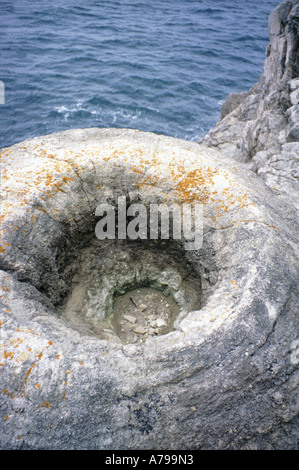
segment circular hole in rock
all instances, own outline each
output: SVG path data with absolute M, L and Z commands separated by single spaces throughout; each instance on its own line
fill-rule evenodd
M 201 278 L 192 265 L 186 258 L 183 247 L 171 240 L 163 241 L 111 241 L 106 240 L 94 244 L 78 253 L 73 281 L 68 294 L 60 310 L 61 317 L 73 327 L 82 333 L 123 344 L 141 342 L 150 336 L 166 334 L 176 328 L 180 321 L 192 310 L 198 310 L 201 306 Z

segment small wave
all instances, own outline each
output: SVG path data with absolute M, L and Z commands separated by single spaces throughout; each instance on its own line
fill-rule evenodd
M 113 106 L 107 107 L 105 108 L 100 106 L 96 108 L 91 106 L 86 102 L 78 100 L 73 106 L 67 106 L 63 105 L 59 106 L 55 106 L 54 110 L 57 114 L 62 115 L 65 121 L 67 121 L 71 118 L 75 118 L 77 114 L 78 115 L 84 113 L 91 116 L 96 117 L 101 121 L 109 121 L 115 123 L 119 120 L 135 120 L 139 118 L 142 112 L 142 111 L 137 109 L 131 110 L 124 107 L 119 107 L 113 108 Z
M 65 105 L 57 106 L 53 109 L 59 114 L 62 114 L 65 120 L 67 121 L 70 116 L 75 113 L 82 111 L 86 111 L 86 108 L 83 106 L 81 101 L 78 101 L 73 107 L 63 106 Z
M 4 76 L 0 77 L 6 83 L 7 103 L 0 114 L 1 144 L 27 138 L 32 133 L 39 135 L 73 127 L 131 127 L 197 141 L 217 122 L 223 98 L 236 89 L 249 89 L 261 74 L 267 40 L 267 19 L 275 0 L 245 2 L 240 0 L 231 3 L 224 0 L 207 1 L 166 0 L 148 1 L 116 0 L 112 2 L 78 2 L 70 9 L 57 0 L 47 2 L 26 2 L 26 8 L 10 0 L 2 0 L 5 28 L 0 31 Z

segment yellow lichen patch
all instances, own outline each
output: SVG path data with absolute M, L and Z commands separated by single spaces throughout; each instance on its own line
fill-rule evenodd
M 247 193 L 245 193 L 241 196 L 239 196 L 238 195 L 237 200 L 241 208 L 247 207 L 248 205 L 248 197 Z
M 41 407 L 50 408 L 51 406 L 52 405 L 48 402 L 46 401 L 40 405 Z
M 237 205 L 244 208 L 248 201 L 247 195 L 240 190 L 235 198 L 230 187 L 234 187 L 226 172 L 217 168 L 209 167 L 209 151 L 203 151 L 197 158 L 189 149 L 173 151 L 169 143 L 169 149 L 159 149 L 159 139 L 149 146 L 139 143 L 131 143 L 125 140 L 115 146 L 107 144 L 92 144 L 84 143 L 84 147 L 59 149 L 53 152 L 52 148 L 44 149 L 42 143 L 30 146 L 26 149 L 20 146 L 20 151 L 31 155 L 38 160 L 36 170 L 32 170 L 32 165 L 24 168 L 21 166 L 5 172 L 5 176 L 8 180 L 5 193 L 9 195 L 10 189 L 9 180 L 14 177 L 14 183 L 18 181 L 14 195 L 18 190 L 18 196 L 23 204 L 26 200 L 26 195 L 33 194 L 39 191 L 41 199 L 53 198 L 58 191 L 65 191 L 64 186 L 91 171 L 96 175 L 98 170 L 100 176 L 102 167 L 107 164 L 136 175 L 136 185 L 138 189 L 144 189 L 149 186 L 159 188 L 162 182 L 175 192 L 180 202 L 186 203 L 197 202 L 205 204 L 218 202 L 218 211 L 214 221 L 224 213 L 229 211 L 230 206 Z M 222 183 L 226 179 L 226 186 L 216 191 L 213 188 L 216 176 L 222 177 Z M 59 210 L 54 208 L 49 216 L 59 218 Z M 7 206 L 5 216 L 14 211 Z M 35 215 L 33 213 L 31 222 L 34 222 Z M 204 166 L 199 168 L 198 161 Z M 166 194 L 165 199 L 169 199 L 170 195 Z M 95 182 L 95 188 L 101 186 Z M 3 244 L 1 250 L 7 249 Z
M 36 363 L 33 363 L 31 367 L 26 371 L 26 377 L 28 378 L 30 375 L 33 369 L 34 368 L 36 367 Z
M 26 350 L 23 349 L 19 355 L 17 356 L 14 351 L 9 351 L 8 345 L 13 348 L 18 348 L 22 343 L 25 347 L 25 338 L 19 337 L 11 337 L 8 341 L 8 344 L 9 345 L 3 344 L 2 347 L 2 360 L 0 365 L 4 366 L 6 360 L 15 360 L 16 363 L 24 363 L 30 359 L 32 352 L 33 347 L 30 347 Z M 26 394 L 29 381 L 33 371 L 36 367 L 38 362 L 42 359 L 47 348 L 53 345 L 52 341 L 48 341 L 41 351 L 35 349 L 35 361 L 24 371 L 24 375 L 20 378 L 20 382 L 18 383 L 17 388 L 19 392 L 17 395 L 11 394 L 10 398 L 15 398 L 22 397 Z M 35 336 L 39 334 L 32 329 L 24 329 L 18 328 L 17 331 L 26 334 L 34 335 Z
M 32 334 L 37 336 L 40 335 L 31 328 L 27 329 L 23 329 L 17 328 L 16 331 L 19 332 L 27 333 L 28 334 Z
M 211 195 L 211 191 L 210 186 L 214 185 L 213 177 L 217 172 L 216 170 L 212 170 L 208 168 L 204 170 L 199 168 L 188 172 L 184 171 L 184 167 L 179 167 L 180 173 L 172 171 L 173 178 L 177 181 L 175 189 L 177 191 L 179 199 L 183 202 L 190 203 L 196 201 L 205 204 L 208 202 Z
M 6 359 L 12 360 L 14 358 L 14 354 L 13 352 L 9 352 L 6 350 L 4 350 L 2 356 L 5 360 Z
M 1 290 L 7 292 L 11 292 L 9 288 L 6 286 L 2 284 L 1 286 Z
M 48 186 L 52 183 L 53 179 L 54 178 L 50 175 L 48 175 L 47 174 L 46 179 L 45 183 L 47 187 Z
M 12 170 L 4 169 L 4 183 L 1 188 L 3 195 L 3 197 L 6 201 L 14 199 L 14 203 L 18 208 L 27 204 L 30 198 L 38 191 L 41 195 L 44 194 L 48 197 L 52 197 L 55 192 L 62 190 L 63 186 L 71 181 L 75 181 L 75 178 L 71 176 L 66 176 L 65 173 L 70 171 L 69 163 L 65 162 L 50 161 L 49 163 L 41 160 L 35 170 L 27 169 L 27 167 L 16 167 Z M 4 220 L 9 215 L 14 213 L 16 211 L 8 209 L 14 205 L 6 202 L 4 207 L 2 207 L 2 214 L 1 219 Z M 9 184 L 12 179 L 14 184 Z M 47 171 L 44 170 L 46 166 Z
M 179 154 L 174 157 L 164 152 L 160 154 L 153 153 L 151 156 L 141 157 L 142 152 L 135 151 L 131 153 L 132 164 L 126 164 L 126 169 L 140 176 L 135 183 L 139 190 L 144 190 L 149 187 L 154 188 L 159 188 L 163 185 L 174 192 L 173 195 L 182 203 L 189 203 L 214 204 L 218 210 L 216 214 L 214 222 L 232 207 L 238 205 L 240 209 L 248 206 L 248 196 L 236 182 L 232 181 L 229 175 L 226 171 L 213 167 L 204 164 L 203 167 L 198 167 L 195 160 L 189 161 L 186 155 Z M 165 199 L 173 198 L 173 196 L 166 194 Z M 115 158 L 116 153 L 112 154 Z M 205 156 L 201 156 L 203 160 Z

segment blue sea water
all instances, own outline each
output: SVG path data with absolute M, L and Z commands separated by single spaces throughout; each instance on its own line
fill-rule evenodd
M 195 141 L 204 136 L 218 120 L 222 102 L 230 92 L 248 90 L 258 79 L 262 71 L 268 37 L 268 15 L 279 4 L 278 0 L 136 0 L 72 0 L 68 1 L 56 0 L 0 0 L 0 80 L 5 84 L 5 104 L 0 105 L 0 147 L 8 146 L 24 139 L 72 128 L 99 127 L 135 128 Z

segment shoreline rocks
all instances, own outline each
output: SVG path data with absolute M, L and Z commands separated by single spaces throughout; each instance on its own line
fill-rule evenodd
M 296 0 L 283 2 L 276 7 L 269 17 L 269 31 L 270 41 L 267 49 L 263 73 L 258 81 L 248 92 L 234 93 L 229 96 L 223 105 L 220 120 L 201 142 L 212 147 L 216 147 L 225 154 L 238 161 L 246 162 L 249 168 L 260 176 L 268 187 L 272 189 L 276 196 L 286 198 L 298 210 L 298 198 L 291 197 L 293 193 L 298 191 L 298 165 L 299 145 L 298 138 L 299 120 L 297 96 L 299 73 L 298 51 L 299 29 L 299 4 Z

